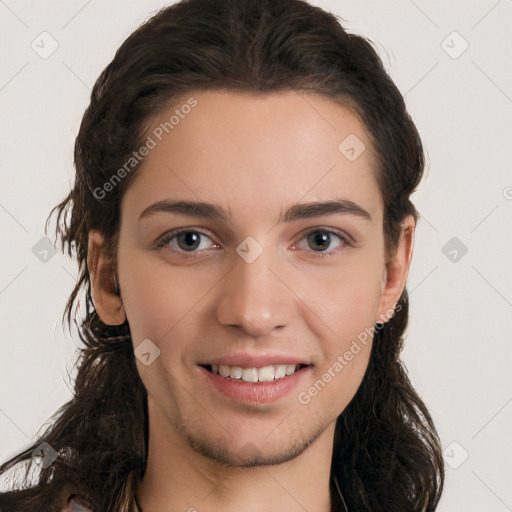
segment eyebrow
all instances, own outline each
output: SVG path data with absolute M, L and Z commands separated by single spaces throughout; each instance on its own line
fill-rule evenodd
M 316 217 L 324 215 L 337 214 L 341 214 L 355 216 L 363 219 L 372 222 L 372 218 L 369 212 L 356 203 L 352 201 L 342 198 L 336 198 L 331 200 L 306 203 L 298 203 L 291 206 L 285 211 L 281 211 L 278 221 L 278 223 L 287 222 L 292 222 L 296 220 Z M 152 216 L 160 212 L 165 213 L 180 214 L 226 222 L 231 218 L 231 211 L 219 205 L 199 201 L 177 200 L 164 200 L 155 203 L 146 208 L 139 217 L 139 221 Z

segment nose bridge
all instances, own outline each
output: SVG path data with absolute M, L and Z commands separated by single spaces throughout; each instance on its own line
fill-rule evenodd
M 282 281 L 277 277 L 279 265 L 274 251 L 262 247 L 253 237 L 247 237 L 236 249 L 233 268 L 228 274 L 222 290 L 222 296 L 217 310 L 218 320 L 222 325 L 236 326 L 253 336 L 263 336 L 275 328 L 287 325 L 291 320 L 293 306 L 292 301 L 293 296 Z

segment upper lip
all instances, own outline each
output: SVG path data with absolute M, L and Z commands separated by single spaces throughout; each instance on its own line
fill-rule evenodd
M 307 365 L 311 365 L 311 363 L 306 360 L 299 358 L 295 355 L 277 354 L 252 354 L 244 353 L 242 354 L 232 354 L 216 358 L 200 363 L 202 365 L 217 365 L 238 366 L 243 368 L 260 367 L 282 365 L 286 364 Z

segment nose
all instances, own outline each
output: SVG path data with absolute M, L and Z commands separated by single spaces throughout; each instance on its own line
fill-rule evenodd
M 230 272 L 226 275 L 219 290 L 221 294 L 217 309 L 217 319 L 220 324 L 237 328 L 252 337 L 263 337 L 275 330 L 281 329 L 290 323 L 293 317 L 295 296 L 288 284 L 281 265 L 277 263 L 276 258 L 271 258 L 271 251 L 265 249 L 255 260 L 249 263 L 235 252 L 234 265 Z

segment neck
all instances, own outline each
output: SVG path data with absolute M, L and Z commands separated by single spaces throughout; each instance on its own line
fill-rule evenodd
M 220 510 L 231 512 L 242 510 L 264 510 L 268 512 L 276 512 L 284 510 L 288 512 L 329 512 L 331 508 L 329 485 L 335 423 L 330 424 L 302 453 L 287 462 L 266 466 L 242 467 L 223 465 L 194 450 L 171 426 L 159 408 L 148 403 L 150 409 L 149 443 L 146 471 L 137 491 L 137 497 L 144 512 L 156 512 L 174 510 L 194 512 L 212 512 Z

